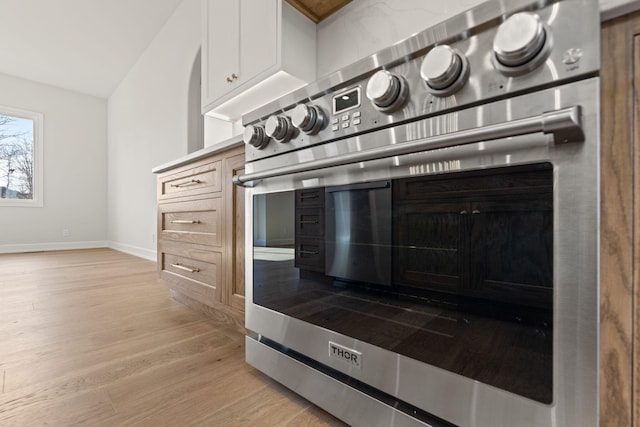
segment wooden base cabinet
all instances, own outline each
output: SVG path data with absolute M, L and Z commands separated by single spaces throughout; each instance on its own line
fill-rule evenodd
M 164 171 L 158 175 L 158 244 L 157 248 L 159 276 L 163 279 L 179 301 L 195 302 L 194 308 L 200 309 L 204 306 L 215 309 L 230 309 L 241 317 L 244 310 L 244 196 L 242 188 L 232 185 L 232 176 L 244 170 L 244 146 L 242 146 Z
M 552 306 L 553 260 L 553 172 L 550 163 L 530 166 L 462 173 L 452 178 L 447 175 L 394 180 L 394 207 L 397 218 L 394 231 L 396 242 L 394 283 L 417 290 L 432 291 L 450 295 L 547 309 Z
M 638 71 L 640 67 L 640 11 L 603 23 L 602 37 L 601 98 L 601 157 L 600 162 L 601 192 L 600 239 L 600 427 L 621 427 L 640 426 L 640 289 L 640 118 L 638 114 L 640 110 L 640 82 Z

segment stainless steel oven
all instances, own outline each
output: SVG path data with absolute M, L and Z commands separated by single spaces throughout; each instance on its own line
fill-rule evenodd
M 247 362 L 353 426 L 594 426 L 598 424 L 598 379 L 599 13 L 597 1 L 577 0 L 545 1 L 489 1 L 245 115 L 246 170 L 233 181 L 246 187 L 247 267 L 246 327 L 253 332 L 245 338 Z

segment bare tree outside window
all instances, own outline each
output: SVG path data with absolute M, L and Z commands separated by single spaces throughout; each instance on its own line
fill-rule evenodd
M 34 124 L 33 120 L 9 115 L 0 114 L 0 198 L 7 199 L 33 199 L 33 161 L 34 153 L 33 148 Z
M 42 128 L 43 118 L 42 114 L 0 105 L 0 207 L 6 206 L 43 207 L 42 196 L 43 177 L 42 172 Z

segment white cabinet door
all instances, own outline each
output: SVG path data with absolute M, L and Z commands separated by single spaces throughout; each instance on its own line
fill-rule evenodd
M 239 40 L 240 18 L 239 13 L 240 9 L 238 0 L 203 0 L 202 4 L 204 17 L 203 28 L 202 59 L 202 101 L 203 105 L 207 105 L 232 90 L 237 83 L 237 78 L 231 77 L 234 75 L 238 76 L 240 63 L 239 56 Z
M 247 82 L 264 71 L 276 66 L 278 54 L 277 37 L 278 20 L 281 19 L 278 14 L 277 0 L 240 0 L 240 32 L 239 37 L 240 67 L 241 73 L 240 78 L 243 82 Z
M 315 78 L 315 24 L 283 0 L 202 0 L 203 18 L 202 62 L 202 113 L 229 120 L 239 119 L 240 115 L 311 81 Z

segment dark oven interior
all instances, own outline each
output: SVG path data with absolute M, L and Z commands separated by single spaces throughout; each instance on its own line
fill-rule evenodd
M 335 187 L 314 187 L 285 192 L 254 195 L 253 303 L 408 357 L 546 404 L 553 402 L 553 257 L 554 251 L 553 166 L 549 163 L 534 164 L 417 176 Z

